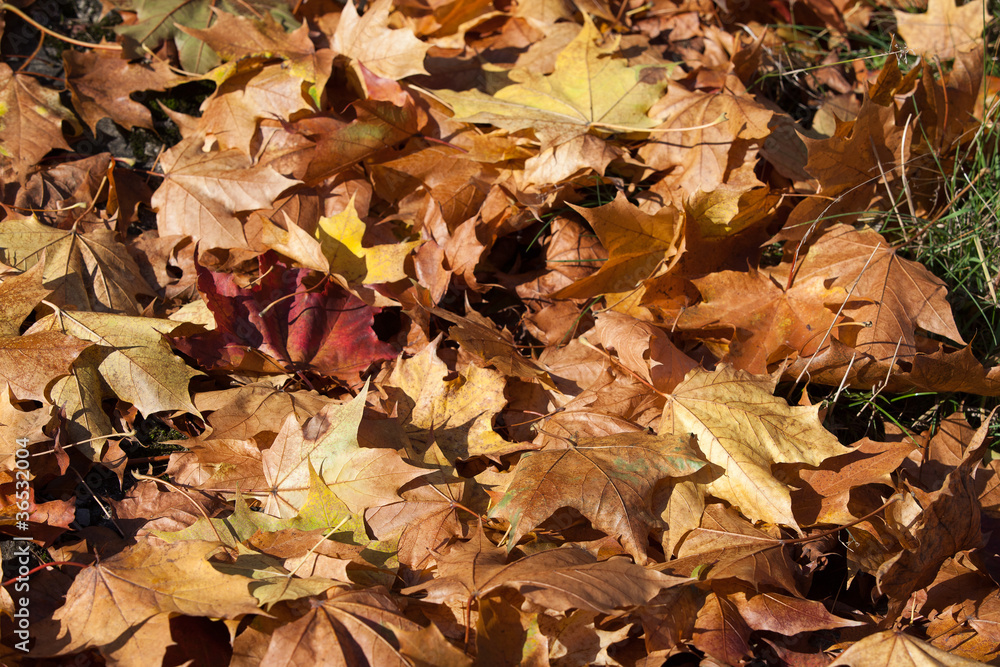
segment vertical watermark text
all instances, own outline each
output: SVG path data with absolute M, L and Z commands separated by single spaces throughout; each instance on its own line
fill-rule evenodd
M 15 528 L 22 534 L 13 537 L 15 547 L 13 555 L 18 575 L 14 582 L 14 592 L 12 596 L 14 603 L 14 633 L 18 641 L 14 645 L 17 650 L 27 653 L 30 636 L 31 617 L 30 612 L 30 582 L 28 576 L 31 569 L 32 554 L 31 550 L 32 542 L 29 532 L 30 484 L 30 454 L 27 446 L 30 441 L 26 438 L 17 438 L 17 449 L 15 455 L 16 464 L 15 476 L 16 504 L 17 508 Z

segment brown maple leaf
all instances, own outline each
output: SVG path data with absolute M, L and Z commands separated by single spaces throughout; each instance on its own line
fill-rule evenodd
M 919 14 L 894 10 L 899 33 L 908 46 L 924 56 L 946 60 L 956 57 L 958 53 L 970 50 L 980 43 L 985 25 L 991 18 L 984 0 L 973 0 L 957 8 L 955 0 L 928 0 L 927 11 Z
M 548 448 L 522 456 L 504 496 L 491 511 L 491 515 L 508 519 L 512 527 L 508 545 L 512 548 L 527 533 L 563 506 L 572 507 L 588 518 L 595 528 L 621 540 L 623 546 L 641 563 L 645 559 L 647 535 L 655 524 L 650 505 L 654 486 L 661 479 L 687 476 L 705 465 L 690 447 L 689 436 L 659 436 L 646 433 L 621 433 L 600 438 L 584 438 L 568 447 Z

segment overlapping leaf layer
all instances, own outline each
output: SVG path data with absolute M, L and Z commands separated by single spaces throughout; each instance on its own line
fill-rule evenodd
M 989 459 L 988 418 L 977 430 L 958 412 L 926 432 L 837 439 L 815 387 L 1000 395 L 1000 367 L 983 366 L 958 331 L 944 282 L 900 251 L 901 218 L 935 221 L 954 198 L 940 174 L 955 169 L 976 132 L 994 122 L 996 79 L 985 74 L 984 1 L 932 0 L 917 14 L 888 1 L 801 0 L 797 2 L 381 0 L 359 3 L 109 1 L 123 21 L 100 49 L 63 52 L 64 94 L 29 72 L 0 63 L 0 534 L 29 539 L 56 564 L 8 581 L 0 597 L 3 664 L 31 658 L 112 664 L 563 665 L 755 664 L 954 665 L 1000 660 L 1000 461 Z M 843 45 L 874 22 L 893 18 L 914 59 L 824 60 L 800 46 L 796 58 L 815 66 L 786 72 L 788 24 L 793 18 Z M 173 130 L 155 164 L 140 165 L 81 137 L 111 126 Z M 135 436 L 156 421 L 178 430 L 157 452 L 137 447 Z M 805 115 L 781 92 L 793 84 L 813 99 Z M 21 608 L 32 617 L 28 639 L 14 632 Z

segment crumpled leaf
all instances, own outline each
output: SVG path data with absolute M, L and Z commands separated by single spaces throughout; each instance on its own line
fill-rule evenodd
M 115 31 L 126 38 L 126 45 L 141 53 L 140 45 L 154 51 L 163 41 L 170 40 L 176 45 L 182 69 L 188 72 L 203 74 L 219 64 L 219 57 L 206 43 L 186 32 L 182 28 L 208 29 L 215 21 L 216 13 L 212 10 L 217 7 L 227 12 L 236 14 L 247 13 L 258 15 L 268 13 L 280 18 L 284 23 L 296 25 L 287 5 L 275 0 L 250 0 L 239 3 L 224 1 L 217 4 L 202 0 L 135 0 L 127 3 L 121 1 L 116 3 L 136 12 L 137 19 L 134 23 L 117 26 Z
M 628 201 L 620 192 L 613 202 L 594 209 L 577 209 L 588 221 L 608 252 L 608 259 L 601 264 L 598 271 L 554 293 L 552 298 L 588 298 L 601 294 L 623 292 L 634 289 L 643 281 L 654 276 L 659 269 L 665 267 L 679 252 L 678 246 L 682 229 L 681 216 L 669 207 L 664 207 L 655 215 L 646 214 Z
M 929 585 L 945 560 L 964 550 L 978 548 L 983 541 L 978 494 L 975 489 L 972 472 L 981 464 L 990 419 L 988 418 L 970 441 L 962 462 L 948 474 L 940 490 L 917 496 L 923 511 L 912 521 L 912 539 L 919 549 L 905 549 L 887 561 L 879 568 L 877 576 L 880 592 L 891 595 L 890 616 L 902 613 L 911 592 Z
M 269 58 L 281 57 L 291 64 L 290 75 L 312 83 L 310 97 L 317 102 L 331 71 L 333 54 L 329 49 L 317 50 L 309 37 L 309 26 L 305 23 L 288 33 L 270 12 L 254 18 L 223 12 L 218 12 L 211 26 L 205 30 L 178 24 L 178 29 L 205 43 L 225 60 L 241 60 L 254 57 Z
M 667 119 L 660 128 L 695 128 L 687 131 L 655 136 L 641 148 L 640 154 L 648 165 L 659 170 L 673 170 L 678 176 L 670 176 L 672 186 L 679 188 L 690 197 L 699 192 L 711 193 L 724 183 L 729 182 L 735 166 L 754 161 L 755 150 L 750 147 L 760 145 L 770 132 L 769 123 L 774 113 L 754 100 L 735 76 L 730 75 L 723 90 L 717 92 L 687 91 L 680 87 L 672 87 L 666 96 L 656 104 L 654 115 Z
M 314 111 L 314 102 L 304 89 L 302 79 L 294 75 L 286 64 L 281 63 L 241 67 L 221 80 L 215 93 L 202 104 L 199 128 L 206 141 L 216 141 L 220 150 L 236 149 L 243 153 L 250 153 L 260 121 L 266 119 L 288 120 L 297 115 Z
M 692 449 L 687 434 L 662 436 L 645 433 L 621 433 L 597 438 L 584 438 L 563 448 L 548 448 L 523 455 L 503 497 L 491 511 L 491 515 L 506 518 L 511 524 L 508 546 L 512 549 L 521 538 L 561 507 L 572 507 L 589 519 L 595 528 L 618 539 L 639 563 L 645 560 L 647 538 L 651 527 L 656 524 L 650 505 L 654 484 L 665 477 L 681 477 L 694 473 L 705 464 Z
M 449 373 L 447 366 L 437 355 L 440 336 L 414 357 L 400 360 L 383 386 L 394 407 L 390 409 L 401 422 L 413 440 L 423 443 L 421 449 L 429 445 L 431 436 L 450 461 L 482 455 L 496 457 L 520 447 L 505 440 L 493 430 L 492 420 L 505 404 L 503 393 L 506 380 L 499 372 L 470 365 L 463 369 L 455 379 L 448 379 Z
M 129 96 L 136 91 L 162 91 L 189 81 L 188 77 L 175 74 L 163 60 L 155 59 L 150 63 L 134 63 L 122 58 L 121 54 L 98 51 L 87 51 L 65 50 L 62 55 L 66 73 L 66 85 L 72 96 L 74 108 L 95 134 L 98 122 L 106 117 L 112 118 L 116 123 L 127 129 L 135 127 L 153 128 L 153 119 L 150 110 Z

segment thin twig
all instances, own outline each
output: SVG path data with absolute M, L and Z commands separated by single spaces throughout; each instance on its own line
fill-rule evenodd
M 95 44 L 81 41 L 59 34 L 40 24 L 20 9 L 7 3 L 0 3 L 0 11 L 8 10 L 17 15 L 25 21 L 43 33 L 66 43 L 77 46 L 98 50 L 121 52 L 123 47 L 118 44 Z
M 796 378 L 795 384 L 799 383 L 809 367 L 823 348 L 843 310 L 853 294 L 866 270 L 874 258 L 877 251 L 882 247 L 880 241 L 875 247 L 859 274 L 843 302 L 840 306 L 831 325 L 828 328 L 815 353 L 811 355 L 809 360 Z

